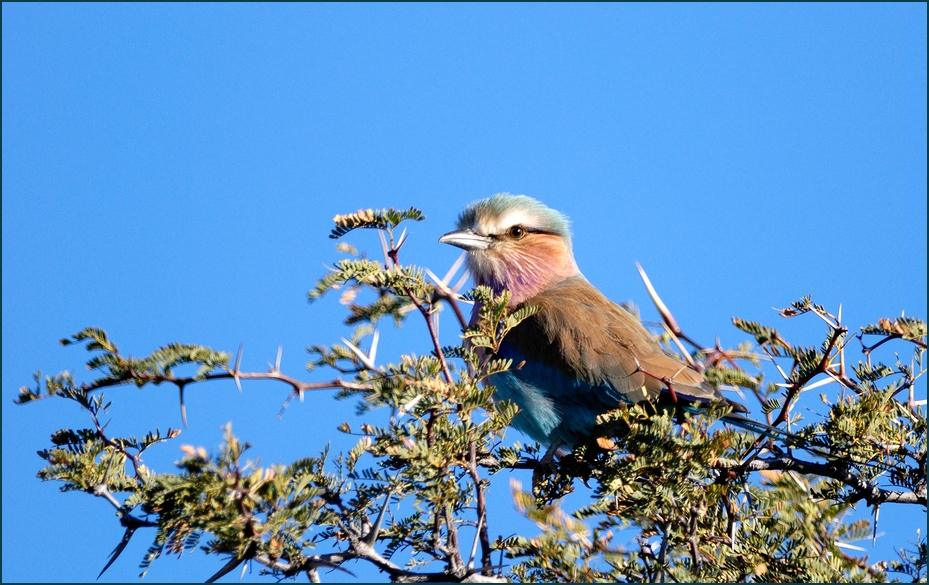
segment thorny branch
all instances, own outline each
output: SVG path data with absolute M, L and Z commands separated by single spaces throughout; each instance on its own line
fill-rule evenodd
M 491 557 L 491 549 L 489 537 L 487 529 L 487 513 L 485 492 L 483 482 L 478 471 L 477 466 L 476 446 L 473 441 L 469 443 L 469 462 L 468 470 L 475 488 L 476 501 L 478 520 L 478 536 L 480 540 L 482 555 L 481 559 L 484 566 L 489 566 L 492 564 Z
M 771 424 L 775 426 L 787 421 L 788 413 L 792 405 L 794 399 L 802 388 L 808 384 L 814 377 L 822 373 L 829 373 L 828 367 L 832 360 L 832 351 L 835 347 L 836 343 L 847 330 L 847 329 L 841 326 L 836 326 L 833 331 L 829 339 L 827 348 L 822 358 L 816 368 L 792 383 L 788 389 L 784 404 L 778 415 Z
M 443 353 L 433 318 L 432 302 L 427 306 L 420 301 L 406 286 L 404 290 L 406 294 L 415 307 L 420 311 L 425 321 L 437 357 L 441 365 L 444 377 L 448 383 L 452 383 L 453 379 Z M 394 265 L 399 266 L 399 251 L 406 239 L 402 235 L 399 244 L 395 245 L 392 233 L 389 231 L 390 239 L 390 247 L 387 251 L 387 255 Z
M 766 459 L 756 459 L 748 463 L 744 468 L 749 471 L 771 470 L 776 471 L 787 471 L 791 470 L 806 474 L 810 474 L 835 479 L 854 489 L 856 492 L 849 500 L 851 504 L 863 499 L 871 506 L 879 505 L 885 503 L 896 503 L 927 505 L 927 489 L 924 484 L 918 491 L 897 491 L 885 489 L 865 481 L 849 472 L 829 463 L 822 463 L 810 462 L 791 457 L 779 457 Z
M 339 541 L 349 544 L 345 551 L 299 557 L 291 562 L 256 551 L 255 516 L 244 505 L 248 495 L 237 469 L 230 491 L 239 499 L 239 510 L 246 535 L 251 540 L 240 555 L 232 559 L 210 579 L 215 580 L 243 563 L 254 561 L 290 578 L 304 572 L 312 582 L 319 582 L 319 569 L 347 571 L 340 564 L 350 560 L 364 560 L 388 574 L 393 582 L 502 582 L 503 578 L 494 576 L 488 535 L 486 494 L 478 467 L 500 468 L 493 454 L 478 454 L 474 441 L 468 443 L 466 470 L 474 485 L 477 517 L 475 543 L 480 542 L 482 551 L 480 567 L 474 568 L 463 562 L 458 539 L 458 520 L 449 504 L 436 506 L 432 520 L 433 554 L 442 554 L 447 570 L 439 572 L 417 572 L 405 569 L 378 553 L 375 547 L 381 522 L 391 495 L 387 493 L 385 504 L 370 530 L 357 529 L 348 518 L 350 512 L 338 501 Z M 208 380 L 233 379 L 241 391 L 240 380 L 279 380 L 293 388 L 289 400 L 308 391 L 338 388 L 370 391 L 373 385 L 347 382 L 339 378 L 326 382 L 304 382 L 280 372 L 280 356 L 268 372 L 241 372 L 241 347 L 233 369 L 223 366 L 224 372 L 188 377 L 133 371 L 131 362 L 116 354 L 126 371 L 122 375 L 83 385 L 78 389 L 87 392 L 132 381 L 146 383 L 172 382 L 179 390 L 183 417 L 183 391 L 188 384 Z M 896 491 L 882 488 L 861 479 L 835 464 L 802 461 L 791 455 L 765 459 L 756 458 L 738 468 L 737 472 L 771 470 L 792 471 L 835 479 L 855 490 L 848 500 L 852 503 L 863 500 L 874 507 L 884 503 L 906 503 L 926 505 L 926 486 L 914 491 Z M 838 343 L 847 332 L 838 319 L 832 322 L 813 308 L 832 328 L 825 353 L 816 368 L 788 386 L 786 401 L 774 424 L 786 421 L 792 401 L 814 376 L 825 374 L 854 390 L 858 387 L 845 375 L 844 354 L 837 372 L 832 364 L 835 349 L 844 350 L 845 344 Z M 446 381 L 452 384 L 452 376 L 439 344 L 435 308 L 439 300 L 445 300 L 451 305 L 461 326 L 466 328 L 467 322 L 458 305 L 456 292 L 437 279 L 437 285 L 431 298 L 416 298 L 407 287 L 406 295 L 424 318 Z M 683 339 L 707 355 L 706 362 L 714 365 L 724 360 L 738 368 L 734 360 L 745 356 L 723 350 L 717 338 L 715 351 L 704 349 L 683 333 L 670 311 L 662 302 L 640 267 L 641 274 L 672 338 L 693 368 L 700 369 L 677 338 Z M 110 491 L 105 479 L 93 487 L 92 494 L 105 499 L 120 511 L 120 523 L 128 529 L 124 541 L 139 527 L 158 527 L 157 523 L 132 517 Z M 661 526 L 662 542 L 658 558 L 650 548 L 647 557 L 659 561 L 653 572 L 643 554 L 643 562 L 652 579 L 674 578 L 666 570 L 669 533 L 666 524 Z M 136 478 L 141 482 L 143 474 L 139 454 L 130 453 L 123 444 L 107 438 L 96 414 L 92 412 L 97 434 L 108 447 L 124 455 L 134 466 Z M 693 568 L 699 568 L 702 560 L 697 535 L 701 510 L 692 507 L 687 533 Z M 731 545 L 736 550 L 735 527 L 739 517 L 728 496 L 724 499 Z M 402 236 L 396 246 L 391 233 L 389 250 L 385 244 L 386 264 L 399 266 L 398 252 L 406 239 Z M 525 459 L 510 465 L 510 469 L 540 469 L 541 461 Z M 657 377 L 636 364 L 641 373 L 665 382 L 674 399 L 673 377 Z M 893 333 L 869 348 L 863 345 L 866 354 L 892 339 L 902 338 Z M 428 438 L 430 448 L 434 443 L 432 429 L 436 412 L 430 412 Z M 116 549 L 108 567 L 121 550 L 122 542 Z M 873 577 L 881 574 L 864 564 Z M 441 527 L 444 522 L 446 529 L 443 543 Z M 915 340 L 916 344 L 925 349 L 925 343 Z M 909 387 L 912 409 L 912 382 Z M 753 389 L 760 402 L 761 393 Z M 446 465 L 443 473 L 450 474 Z

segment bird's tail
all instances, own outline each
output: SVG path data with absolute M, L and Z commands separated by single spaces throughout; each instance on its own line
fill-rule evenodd
M 777 427 L 757 421 L 738 413 L 731 413 L 722 417 L 722 420 L 736 426 L 756 433 L 773 437 L 782 440 L 789 445 L 794 446 L 801 446 L 806 441 L 800 437 L 794 434 Z
M 813 455 L 824 458 L 831 462 L 839 462 L 891 470 L 893 467 L 879 462 L 869 461 L 864 461 L 847 453 L 840 453 L 825 447 L 813 444 L 810 440 L 774 426 L 757 421 L 738 413 L 732 413 L 722 417 L 721 420 L 746 430 L 759 434 L 759 443 L 767 436 L 784 442 L 787 446 L 801 449 Z

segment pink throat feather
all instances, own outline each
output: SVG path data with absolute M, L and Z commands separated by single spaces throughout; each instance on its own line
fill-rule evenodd
M 504 289 L 509 290 L 512 294 L 510 306 L 517 305 L 546 289 L 549 285 L 580 273 L 572 255 L 563 245 L 559 246 L 540 245 L 529 248 L 509 249 L 502 253 L 492 253 L 480 256 L 470 255 L 467 263 L 476 283 L 490 286 L 497 294 Z

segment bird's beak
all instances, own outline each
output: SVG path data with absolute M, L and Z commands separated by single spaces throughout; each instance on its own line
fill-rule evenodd
M 465 229 L 448 233 L 439 238 L 438 242 L 449 244 L 458 247 L 467 251 L 477 251 L 486 250 L 493 240 L 489 237 L 480 235 L 469 229 Z

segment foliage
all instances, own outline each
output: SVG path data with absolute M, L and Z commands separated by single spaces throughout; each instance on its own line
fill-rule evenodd
M 926 324 L 912 317 L 881 320 L 851 336 L 840 319 L 806 297 L 780 312 L 785 319 L 808 315 L 828 324 L 820 346 L 794 346 L 771 326 L 735 319 L 735 326 L 755 338 L 732 349 L 698 347 L 689 357 L 702 366 L 712 384 L 742 387 L 756 397 L 771 425 L 791 424 L 792 435 L 779 431 L 760 436 L 712 424 L 726 412 L 682 413 L 658 411 L 649 403 L 620 407 L 601 417 L 603 425 L 629 429 L 622 437 L 598 437 L 553 461 L 538 444 L 506 443 L 506 429 L 516 413 L 515 405 L 494 401 L 488 376 L 520 365 L 493 357 L 506 333 L 537 310 L 529 305 L 508 309 L 509 294 L 480 287 L 462 296 L 429 271 L 399 263 L 405 233 L 395 240 L 393 230 L 403 221 L 425 219 L 419 210 L 386 210 L 337 215 L 333 238 L 360 227 L 383 230 L 384 262 L 361 258 L 350 244 L 338 246 L 353 257 L 341 260 L 308 292 L 311 301 L 339 288 L 354 331 L 349 341 L 310 347 L 309 369 L 328 369 L 353 376 L 351 381 L 306 382 L 286 377 L 275 364 L 269 372 L 243 372 L 229 354 L 194 345 L 170 344 L 143 358 L 125 357 L 101 329 L 87 328 L 61 343 L 86 343 L 97 378 L 78 384 L 69 372 L 35 380 L 35 387 L 21 389 L 18 404 L 55 396 L 74 401 L 87 411 L 94 428 L 58 431 L 40 456 L 46 463 L 38 478 L 107 499 L 116 509 L 125 532 L 104 572 L 139 529 L 155 531 L 141 574 L 160 556 L 196 548 L 229 559 L 210 580 L 218 579 L 246 561 L 257 563 L 276 579 L 304 574 L 317 581 L 319 568 L 338 568 L 352 558 L 369 562 L 395 581 L 741 581 L 796 582 L 885 581 L 891 572 L 915 580 L 926 580 L 926 542 L 923 536 L 897 560 L 868 563 L 849 543 L 872 533 L 869 521 L 846 522 L 848 512 L 859 500 L 876 509 L 885 504 L 926 504 L 926 402 L 914 400 L 915 383 L 925 372 Z M 234 436 L 230 422 L 218 453 L 185 444 L 178 471 L 158 473 L 142 463 L 145 450 L 177 437 L 178 431 L 152 432 L 143 437 L 110 437 L 100 419 L 108 407 L 102 391 L 112 386 L 168 383 L 178 388 L 182 410 L 185 387 L 210 379 L 273 379 L 291 385 L 295 397 L 311 390 L 334 389 L 339 397 L 356 401 L 360 413 L 383 408 L 392 413 L 386 426 L 340 424 L 339 430 L 359 437 L 354 449 L 269 467 L 243 457 L 250 446 Z M 495 509 L 509 504 L 488 501 L 488 475 L 511 469 L 533 469 L 531 490 L 512 481 L 517 508 L 540 527 L 540 534 L 489 539 Z M 397 363 L 378 364 L 376 327 L 385 316 L 400 324 L 415 311 L 425 319 L 434 349 L 431 355 L 404 354 Z M 804 423 L 795 408 L 800 392 L 835 382 L 842 392 L 821 398 L 828 408 L 822 419 Z M 440 306 L 450 305 L 462 328 L 465 344 L 442 348 L 436 333 Z M 871 363 L 872 351 L 889 341 L 914 350 L 909 362 Z M 562 496 L 589 484 L 594 502 L 570 513 L 562 509 Z M 847 367 L 845 351 L 853 340 L 859 340 L 864 360 Z M 476 302 L 478 319 L 469 327 L 457 302 Z M 781 380 L 767 383 L 762 363 L 774 362 Z M 408 502 L 406 516 L 387 515 L 388 503 Z M 174 374 L 185 363 L 199 367 L 193 377 Z M 357 303 L 361 291 L 373 291 L 374 301 Z M 463 527 L 476 535 L 471 543 L 462 538 Z M 680 343 L 666 332 L 662 341 Z M 359 347 L 370 336 L 369 352 Z

